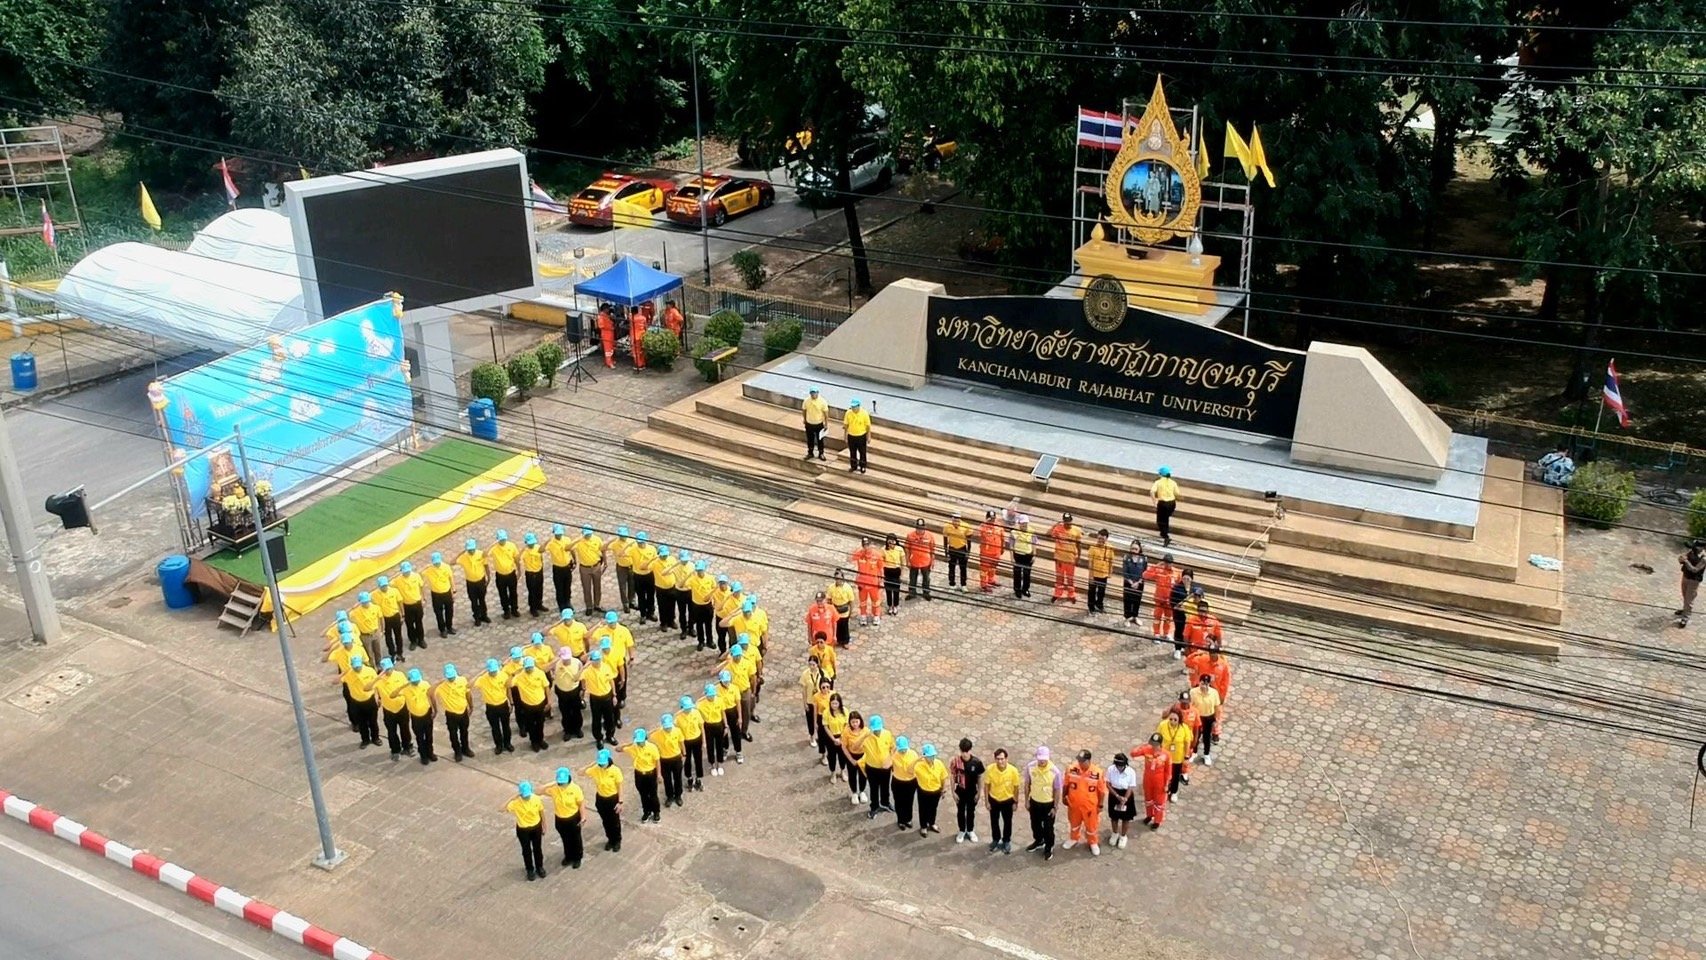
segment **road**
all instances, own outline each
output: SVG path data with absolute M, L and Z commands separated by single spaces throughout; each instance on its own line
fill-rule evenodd
M 279 940 L 277 953 L 268 934 L 102 859 L 68 847 L 62 840 L 18 836 L 28 829 L 10 821 L 0 828 L 0 933 L 0 956 L 14 960 L 227 960 L 283 960 L 284 951 L 300 949 Z M 72 856 L 64 860 L 52 845 L 62 848 Z

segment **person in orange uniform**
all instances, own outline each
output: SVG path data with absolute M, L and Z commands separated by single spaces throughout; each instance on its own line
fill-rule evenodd
M 837 644 L 844 648 L 851 645 L 851 627 L 857 593 L 853 585 L 847 581 L 845 570 L 839 568 L 834 571 L 832 582 L 826 589 L 827 600 L 836 613 L 837 617 L 834 636 Z
M 1209 602 L 1206 596 L 1198 596 L 1195 601 L 1192 615 L 1187 619 L 1184 632 L 1186 642 L 1193 654 L 1205 651 L 1212 645 L 1217 647 L 1223 639 L 1223 627 L 1221 621 L 1211 612 Z M 1194 680 L 1200 671 L 1188 672 L 1188 679 Z
M 980 592 L 992 593 L 998 586 L 998 568 L 1005 541 L 1005 530 L 999 521 L 995 510 L 988 510 L 984 521 L 977 529 L 980 564 Z
M 573 783 L 570 770 L 566 767 L 559 767 L 556 772 L 555 783 L 545 789 L 545 793 L 552 799 L 556 830 L 564 845 L 562 865 L 579 870 L 584 855 L 582 839 L 582 813 L 585 803 L 584 792 L 578 784 Z
M 1100 814 L 1108 792 L 1105 774 L 1102 768 L 1093 762 L 1093 754 L 1087 749 L 1078 754 L 1076 762 L 1067 768 L 1064 777 L 1064 798 L 1069 820 L 1069 836 L 1063 847 L 1069 850 L 1080 842 L 1087 843 L 1092 856 L 1100 855 L 1099 838 Z
M 1078 598 L 1077 589 L 1077 564 L 1082 548 L 1083 530 L 1074 523 L 1071 513 L 1062 514 L 1061 520 L 1050 529 L 1055 567 L 1054 585 L 1051 602 L 1075 604 Z
M 407 675 L 408 683 L 401 693 L 418 750 L 420 763 L 424 766 L 437 761 L 433 743 L 433 721 L 437 713 L 431 685 L 425 680 L 419 668 L 411 668 Z
M 631 356 L 635 369 L 640 370 L 645 369 L 646 363 L 646 358 L 643 346 L 643 336 L 647 329 L 648 323 L 648 317 L 644 312 L 636 308 L 630 310 L 628 321 L 628 328 L 631 352 Z
M 423 592 L 426 583 L 420 573 L 415 572 L 412 563 L 405 561 L 399 566 L 399 575 L 392 581 L 399 594 L 406 637 L 409 649 L 425 649 Z
M 487 610 L 487 590 L 488 582 L 486 557 L 478 547 L 477 541 L 471 538 L 466 540 L 464 552 L 457 557 L 457 565 L 462 569 L 472 617 L 475 625 L 487 625 L 491 623 Z
M 1220 708 L 1212 739 L 1215 743 L 1219 743 L 1225 731 L 1226 721 L 1226 704 L 1229 694 L 1231 669 L 1229 660 L 1222 651 L 1220 639 L 1210 639 L 1208 643 L 1206 662 L 1201 665 L 1196 674 L 1199 678 L 1204 674 L 1209 675 L 1213 686 L 1220 698 Z
M 1153 830 L 1158 829 L 1164 820 L 1172 775 L 1173 762 L 1168 751 L 1163 745 L 1164 737 L 1163 733 L 1154 733 L 1145 744 L 1131 751 L 1130 755 L 1140 763 L 1145 807 L 1144 822 Z
M 516 826 L 516 836 L 522 851 L 527 881 L 533 881 L 545 875 L 542 846 L 544 809 L 542 800 L 536 794 L 530 781 L 520 781 L 517 788 L 517 795 L 507 802 L 505 808 L 514 818 Z
M 809 643 L 816 642 L 819 637 L 831 638 L 836 636 L 839 614 L 829 602 L 825 591 L 819 591 L 805 614 L 806 634 Z
M 596 327 L 601 343 L 605 367 L 612 369 L 616 368 L 614 361 L 616 342 L 616 331 L 615 324 L 610 312 L 611 308 L 609 304 L 601 304 L 595 321 Z
M 352 704 L 357 731 L 361 739 L 360 748 L 379 744 L 379 708 L 376 689 L 379 676 L 374 669 L 368 666 L 362 656 L 356 655 L 349 658 L 349 669 L 344 672 L 339 680 Z
M 883 554 L 881 549 L 874 545 L 868 536 L 861 536 L 859 548 L 850 556 L 855 567 L 861 625 L 868 626 L 880 624 L 882 607 L 880 598 L 883 566 Z
M 520 560 L 528 603 L 528 614 L 536 618 L 545 612 L 543 601 L 544 577 L 544 554 L 535 533 L 529 532 L 524 535 L 524 546 L 520 555 Z
M 443 668 L 444 679 L 433 688 L 434 697 L 446 720 L 448 738 L 453 750 L 453 760 L 460 763 L 464 757 L 470 757 L 474 755 L 468 744 L 468 736 L 470 721 L 470 698 L 468 681 L 460 676 L 454 664 L 446 664 Z
M 948 564 L 948 586 L 964 593 L 969 585 L 968 564 L 971 538 L 975 529 L 964 520 L 960 511 L 955 511 L 943 528 L 943 538 Z
M 501 529 L 496 532 L 496 542 L 488 552 L 488 557 L 491 562 L 503 619 L 507 620 L 520 617 L 518 591 L 519 549 L 509 538 L 507 531 Z
M 906 553 L 895 536 L 891 534 L 887 537 L 882 554 L 882 570 L 885 598 L 886 613 L 891 616 L 899 613 L 901 579 L 902 571 L 905 563 Z M 880 625 L 880 616 L 876 622 Z
M 685 346 L 684 334 L 685 326 L 685 317 L 674 300 L 668 300 L 662 315 L 662 320 L 665 327 Z
M 1104 613 L 1109 579 L 1111 575 L 1116 557 L 1114 549 L 1108 541 L 1109 533 L 1108 529 L 1100 529 L 1088 552 L 1089 582 L 1089 590 L 1087 608 L 1091 613 Z
M 1172 590 L 1178 579 L 1178 572 L 1173 563 L 1173 554 L 1164 553 L 1160 562 L 1149 566 L 1144 573 L 1144 580 L 1154 585 L 1153 596 L 1152 639 L 1155 644 L 1163 643 L 1173 623 L 1173 614 L 1171 598 Z
M 925 520 L 920 518 L 915 521 L 915 529 L 907 535 L 906 546 L 908 573 L 908 583 L 907 600 L 918 597 L 922 581 L 922 596 L 927 601 L 932 600 L 930 589 L 930 575 L 934 560 L 935 546 L 934 536 L 927 530 Z
M 400 662 L 404 661 L 403 650 L 404 628 L 402 610 L 402 592 L 393 585 L 387 576 L 379 576 L 376 581 L 374 600 L 380 611 L 386 651 L 392 658 Z

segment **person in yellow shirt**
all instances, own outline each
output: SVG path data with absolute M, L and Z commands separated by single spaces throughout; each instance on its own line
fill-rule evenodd
M 901 597 L 900 593 L 902 571 L 905 565 L 906 553 L 895 534 L 888 534 L 882 554 L 882 568 L 886 613 L 891 616 L 899 615 Z M 881 624 L 881 616 L 875 619 L 876 626 Z
M 993 764 L 984 774 L 984 798 L 990 814 L 992 838 L 989 848 L 990 852 L 1000 851 L 1006 854 L 1011 854 L 1012 824 L 1017 795 L 1021 787 L 1022 775 L 1017 767 L 1009 763 L 1007 750 L 999 748 L 993 753 Z
M 496 658 L 486 660 L 486 671 L 474 681 L 473 686 L 479 692 L 494 743 L 494 753 L 500 755 L 506 752 L 514 752 L 511 727 L 509 677 L 503 673 L 501 664 Z
M 339 646 L 340 638 L 346 627 L 353 631 L 353 626 L 350 625 L 348 611 L 340 610 L 335 613 L 334 621 L 328 627 L 323 635 L 325 639 L 324 653 L 329 655 Z
M 1170 521 L 1176 509 L 1179 490 L 1178 483 L 1173 479 L 1170 467 L 1162 466 L 1157 470 L 1157 477 L 1150 489 L 1150 496 L 1154 502 L 1156 526 L 1161 537 L 1163 547 L 1170 547 Z
M 1035 555 L 1035 538 L 1028 515 L 1019 515 L 1012 535 L 1013 573 L 1014 596 L 1018 599 L 1030 599 L 1031 587 Z
M 421 671 L 417 668 L 411 668 L 407 675 L 408 682 L 401 692 L 409 718 L 415 742 L 418 748 L 420 762 L 423 766 L 437 761 L 433 745 L 433 723 L 436 713 L 431 686 L 423 678 Z
M 743 601 L 742 609 L 745 622 L 742 630 L 736 632 L 746 632 L 756 643 L 756 649 L 761 655 L 767 651 L 770 621 L 767 612 L 762 605 L 760 596 L 754 592 L 747 595 Z
M 678 700 L 678 710 L 673 718 L 682 740 L 683 772 L 683 789 L 701 791 L 704 773 L 704 720 L 691 697 L 684 695 Z
M 596 747 L 602 748 L 607 744 L 615 746 L 616 717 L 615 694 L 616 670 L 604 661 L 603 652 L 594 648 L 589 654 L 589 660 L 581 675 L 581 682 L 587 696 L 591 727 Z
M 550 679 L 531 656 L 524 656 L 521 661 L 521 670 L 517 672 L 511 682 L 517 694 L 516 711 L 521 732 L 529 738 L 531 748 L 535 753 L 548 749 L 544 728 Z
M 749 655 L 745 647 L 746 635 L 742 635 L 730 649 L 729 657 L 721 664 L 719 676 L 726 674 L 731 678 L 724 683 L 732 683 L 737 693 L 740 706 L 740 722 L 737 728 L 732 725 L 729 731 L 734 743 L 737 763 L 744 763 L 741 754 L 742 744 L 753 741 L 748 728 L 754 717 L 755 702 L 754 695 L 756 681 L 755 654 Z
M 446 664 L 443 668 L 443 679 L 434 689 L 434 697 L 446 720 L 448 738 L 453 750 L 453 759 L 457 762 L 474 755 L 468 743 L 468 736 L 470 721 L 470 689 L 467 680 L 459 676 L 455 664 Z
M 582 662 L 567 645 L 559 649 L 552 675 L 553 685 L 562 722 L 564 743 L 584 737 L 583 720 L 584 700 L 581 678 L 584 668 Z
M 661 809 L 659 801 L 659 768 L 661 760 L 659 748 L 648 740 L 648 731 L 638 727 L 633 734 L 631 743 L 622 748 L 632 758 L 635 789 L 640 797 L 642 812 L 641 823 L 661 821 Z
M 854 606 L 857 599 L 857 590 L 847 579 L 845 570 L 837 568 L 834 572 L 832 581 L 825 590 L 825 599 L 838 615 L 835 624 L 835 643 L 841 647 L 848 647 L 851 643 L 851 627 L 854 617 Z
M 453 567 L 445 562 L 440 552 L 433 552 L 430 558 L 430 562 L 423 576 L 429 595 L 438 634 L 441 639 L 456 633 L 453 622 L 454 616 Z M 424 641 L 420 646 L 425 647 Z
M 675 590 L 673 595 L 676 607 L 675 614 L 681 639 L 688 639 L 692 632 L 691 589 L 688 582 L 694 574 L 694 561 L 689 551 L 677 548 L 678 563 Z
M 698 560 L 694 566 L 694 573 L 685 581 L 690 593 L 689 606 L 692 632 L 696 641 L 696 651 L 711 648 L 711 629 L 713 617 L 712 597 L 716 590 L 716 581 L 707 571 L 708 563 L 704 560 Z
M 721 776 L 727 748 L 726 730 L 727 714 L 719 688 L 713 682 L 704 686 L 704 695 L 695 705 L 703 720 L 705 744 L 707 753 L 706 764 L 711 776 Z
M 519 556 L 528 603 L 528 612 L 530 616 L 537 617 L 546 612 L 543 601 L 544 575 L 544 554 L 534 533 L 528 531 L 523 538 L 524 546 Z
M 897 829 L 904 831 L 911 828 L 914 802 L 917 792 L 915 769 L 921 758 L 911 747 L 909 737 L 901 736 L 895 739 L 895 751 L 891 768 L 892 792 L 897 818 Z
M 807 734 L 807 746 L 817 744 L 820 727 L 819 713 L 826 704 L 831 689 L 823 678 L 817 661 L 809 652 L 803 665 L 798 684 L 801 693 Z M 823 695 L 822 702 L 818 699 L 820 691 Z
M 1094 542 L 1088 552 L 1088 562 L 1089 588 L 1087 604 L 1088 611 L 1092 613 L 1104 613 L 1108 581 L 1111 576 L 1117 553 L 1109 542 L 1109 532 L 1106 528 L 1097 530 Z
M 802 404 L 802 410 L 806 448 L 805 460 L 809 461 L 815 457 L 820 461 L 825 459 L 824 442 L 829 406 L 827 402 L 821 395 L 818 387 L 812 386 L 807 397 Z
M 549 673 L 557 658 L 557 650 L 548 643 L 545 635 L 537 631 L 530 634 L 528 644 L 522 648 L 523 655 L 532 657 L 541 670 Z
M 914 766 L 913 773 L 916 782 L 920 836 L 939 832 L 936 822 L 939 807 L 948 773 L 946 765 L 938 758 L 937 748 L 932 744 L 926 743 L 923 748 L 921 758 Z
M 1072 515 L 1068 512 L 1049 531 L 1052 542 L 1053 556 L 1055 561 L 1054 584 L 1051 602 L 1075 604 L 1077 599 L 1077 563 L 1082 548 L 1083 530 L 1074 523 Z
M 405 632 L 409 649 L 425 649 L 423 594 L 424 582 L 422 576 L 414 571 L 412 563 L 405 561 L 399 566 L 399 574 L 392 582 L 399 595 Z
M 574 869 L 579 869 L 584 855 L 581 826 L 585 797 L 581 787 L 574 783 L 570 770 L 566 767 L 559 767 L 556 772 L 554 785 L 546 787 L 545 793 L 552 799 L 555 826 L 564 848 L 561 864 Z
M 1055 843 L 1055 827 L 1058 809 L 1063 792 L 1064 775 L 1060 767 L 1053 764 L 1047 746 L 1037 748 L 1034 762 L 1025 768 L 1023 789 L 1030 817 L 1033 840 L 1026 850 L 1042 850 L 1045 860 L 1051 860 Z
M 620 816 L 622 808 L 621 793 L 623 778 L 620 768 L 614 765 L 610 749 L 599 749 L 595 763 L 584 771 L 595 785 L 595 807 L 600 817 L 606 838 L 605 850 L 619 853 L 622 837 L 622 830 Z
M 520 781 L 517 788 L 517 796 L 511 798 L 504 807 L 515 819 L 517 839 L 522 851 L 527 880 L 532 881 L 545 875 L 542 844 L 544 807 L 540 798 L 536 796 L 532 784 L 528 781 Z
M 562 524 L 553 524 L 552 537 L 547 543 L 545 551 L 550 563 L 556 606 L 559 610 L 572 607 L 572 592 L 574 561 L 572 542 L 566 535 L 566 530 Z
M 724 733 L 726 738 L 732 746 L 735 762 L 739 764 L 744 764 L 742 731 L 744 718 L 741 709 L 741 697 L 739 689 L 734 685 L 732 671 L 720 670 L 717 676 L 717 695 L 725 713 Z M 714 775 L 723 776 L 722 766 L 720 762 Z
M 510 539 L 506 530 L 500 529 L 496 533 L 496 541 L 488 553 L 496 584 L 502 618 L 507 620 L 519 617 L 518 578 L 519 550 Z
M 884 719 L 879 715 L 873 715 L 869 721 L 869 735 L 865 741 L 865 750 L 861 765 L 868 783 L 869 805 L 868 819 L 874 820 L 879 812 L 894 812 L 891 795 L 893 768 L 896 740 L 892 734 L 884 729 Z
M 340 679 L 349 672 L 351 660 L 359 659 L 365 662 L 368 654 L 356 639 L 353 627 L 346 622 L 337 625 L 343 629 L 339 640 L 326 656 L 327 662 L 331 663 Z M 346 712 L 352 731 L 359 731 L 359 723 L 356 706 L 346 686 L 341 692 L 346 706 Z
M 648 736 L 648 742 L 657 749 L 663 789 L 663 806 L 681 806 L 684 782 L 683 735 L 676 727 L 675 718 L 670 712 L 660 715 L 660 727 L 651 731 Z
M 360 748 L 379 744 L 378 719 L 379 714 L 376 690 L 378 675 L 372 668 L 367 666 L 364 656 L 351 656 L 349 668 L 338 680 L 353 705 L 357 729 L 361 739 Z
M 816 663 L 823 680 L 833 688 L 837 675 L 838 655 L 834 646 L 826 642 L 818 642 L 814 641 L 810 648 L 809 654 Z
M 583 595 L 583 605 L 589 610 L 603 612 L 602 599 L 602 576 L 606 563 L 606 550 L 604 542 L 596 536 L 593 527 L 585 524 L 581 529 L 582 537 L 574 542 L 572 549 L 579 570 Z
M 648 622 L 656 619 L 656 604 L 657 594 L 652 571 L 658 556 L 658 548 L 650 542 L 649 534 L 643 531 L 634 536 L 634 545 L 630 550 L 630 565 L 633 571 L 634 583 L 634 601 L 641 622 Z
M 950 520 L 943 526 L 943 535 L 948 561 L 948 586 L 964 593 L 968 585 L 968 565 L 971 539 L 975 531 L 971 524 L 965 521 L 960 511 L 955 511 Z
M 656 603 L 659 631 L 667 631 L 676 627 L 676 616 L 674 595 L 677 583 L 679 563 L 671 554 L 670 548 L 666 545 L 659 545 L 651 567 L 652 579 L 652 594 Z
M 849 462 L 849 471 L 867 472 L 868 462 L 868 446 L 871 428 L 871 415 L 863 408 L 861 399 L 852 398 L 843 417 L 843 423 L 846 439 Z
M 1160 746 L 1172 760 L 1172 772 L 1167 791 L 1169 801 L 1175 800 L 1188 768 L 1186 764 L 1192 752 L 1194 733 L 1189 724 L 1185 722 L 1180 706 L 1171 704 L 1155 732 L 1161 737 Z
M 840 695 L 832 692 L 824 696 L 825 691 L 820 688 L 819 701 L 823 706 L 818 710 L 820 763 L 826 765 L 831 781 L 847 777 L 845 757 L 842 751 L 843 735 L 847 728 L 849 718 Z
M 1221 698 L 1213 683 L 1213 675 L 1204 672 L 1199 678 L 1199 685 L 1190 691 L 1190 704 L 1196 711 L 1201 723 L 1200 733 L 1197 738 L 1196 757 L 1206 765 L 1213 766 L 1212 750 L 1218 716 L 1221 706 Z
M 377 577 L 374 599 L 380 613 L 386 651 L 394 660 L 401 662 L 405 659 L 403 655 L 403 635 L 402 596 L 400 591 L 392 585 L 388 576 Z
M 471 538 L 466 540 L 464 552 L 457 557 L 457 564 L 462 569 L 472 617 L 475 625 L 487 625 L 491 623 L 487 611 L 487 567 L 485 555 L 478 547 L 477 541 Z
M 575 619 L 575 611 L 571 608 L 565 608 L 560 613 L 559 622 L 551 627 L 547 634 L 550 640 L 561 649 L 565 647 L 569 649 L 574 657 L 584 659 L 588 649 L 586 627 Z
M 863 760 L 871 735 L 859 711 L 851 711 L 847 715 L 840 743 L 846 768 L 852 806 L 856 808 L 868 800 L 869 779 L 863 764 Z M 836 704 L 832 701 L 832 712 Z
M 592 632 L 588 641 L 603 651 L 605 660 L 616 672 L 616 725 L 621 726 L 621 710 L 625 705 L 628 686 L 629 668 L 634 659 L 635 641 L 629 628 L 621 623 L 619 614 L 615 610 L 605 612 L 604 623 Z
M 711 599 L 711 603 L 718 649 L 719 653 L 726 651 L 730 632 L 726 620 L 739 611 L 740 599 L 733 590 L 727 575 L 719 575 L 716 579 L 716 587 Z
M 409 683 L 406 676 L 389 657 L 380 661 L 380 674 L 375 687 L 383 717 L 387 740 L 393 762 L 404 755 L 415 756 L 405 703 L 402 697 L 402 689 Z
M 363 591 L 358 594 L 358 604 L 349 611 L 350 623 L 353 625 L 364 645 L 376 650 L 380 647 L 382 617 L 379 607 L 373 601 L 371 593 Z
M 632 611 L 635 599 L 634 588 L 635 583 L 633 562 L 636 557 L 637 541 L 631 536 L 628 526 L 622 525 L 617 527 L 617 535 L 610 545 L 609 553 L 614 560 L 616 571 L 616 580 L 623 613 L 628 613 Z

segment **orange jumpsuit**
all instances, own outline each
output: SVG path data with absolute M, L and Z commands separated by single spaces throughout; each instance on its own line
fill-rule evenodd
M 632 360 L 636 369 L 645 369 L 646 361 L 642 340 L 647 328 L 647 316 L 642 310 L 634 310 L 630 313 L 629 322 L 629 331 Z
M 1141 763 L 1143 770 L 1142 781 L 1145 804 L 1146 820 L 1158 826 L 1163 822 L 1168 798 L 1168 789 L 1172 773 L 1172 761 L 1164 749 L 1154 744 L 1146 743 L 1129 753 Z
M 1108 789 L 1104 773 L 1101 767 L 1093 763 L 1082 767 L 1074 762 L 1065 770 L 1063 791 L 1069 819 L 1069 839 L 1076 842 L 1098 843 L 1100 812 L 1106 800 Z
M 1167 563 L 1150 565 L 1144 574 L 1144 579 L 1153 582 L 1153 617 L 1152 628 L 1154 638 L 1165 638 L 1171 630 L 1173 621 L 1171 598 L 1171 591 L 1178 577 L 1176 569 Z
M 607 311 L 599 310 L 595 323 L 600 339 L 606 368 L 615 368 L 614 358 L 616 339 L 614 322 Z
M 986 593 L 995 591 L 997 584 L 997 571 L 1005 540 L 1005 530 L 998 521 L 989 520 L 980 525 L 977 532 L 980 552 L 980 590 Z
M 1214 614 L 1198 613 L 1188 618 L 1185 629 L 1186 644 L 1192 649 L 1198 651 L 1206 651 L 1211 641 L 1219 641 L 1223 639 L 1223 631 L 1221 623 Z M 1190 677 L 1193 687 L 1200 675 Z
M 808 609 L 805 616 L 808 642 L 815 641 L 820 634 L 832 642 L 836 635 L 836 625 L 840 615 L 834 606 L 826 602 L 814 602 Z
M 876 616 L 881 614 L 881 582 L 883 562 L 882 550 L 874 545 L 859 548 L 852 554 L 851 559 L 857 570 L 856 580 L 859 596 L 859 609 L 862 616 Z
M 671 304 L 665 308 L 663 315 L 663 324 L 680 340 L 686 322 L 680 310 Z
M 1195 687 L 1203 674 L 1210 673 L 1211 662 L 1207 649 L 1193 647 L 1191 652 L 1184 657 L 1184 669 L 1187 687 Z
M 1061 522 L 1051 528 L 1050 535 L 1053 539 L 1053 551 L 1055 563 L 1055 572 L 1053 600 L 1077 601 L 1076 583 L 1077 565 L 1083 533 L 1081 528 Z

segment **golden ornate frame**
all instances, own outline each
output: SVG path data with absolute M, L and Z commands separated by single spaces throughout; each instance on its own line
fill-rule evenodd
M 1123 142 L 1105 181 L 1104 192 L 1112 224 L 1129 231 L 1142 242 L 1152 244 L 1192 234 L 1201 201 L 1201 182 L 1190 156 L 1189 145 L 1176 129 L 1166 100 L 1161 80 L 1158 76 L 1153 94 L 1141 118 L 1134 124 L 1129 123 L 1123 133 Z M 1125 175 L 1135 164 L 1147 161 L 1159 162 L 1171 168 L 1180 178 L 1184 187 L 1181 207 L 1170 217 L 1126 207 L 1121 189 Z

